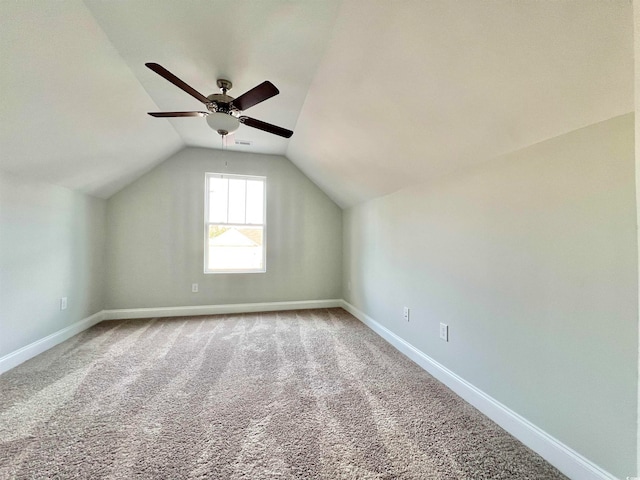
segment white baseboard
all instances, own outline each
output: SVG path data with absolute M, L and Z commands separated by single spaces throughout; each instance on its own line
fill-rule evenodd
M 0 358 L 0 374 L 5 372 L 22 363 L 53 347 L 79 333 L 104 320 L 102 310 L 67 327 L 34 342 L 6 355 Z
M 342 307 L 343 300 L 338 299 L 329 299 L 327 300 L 295 301 L 233 304 L 192 306 L 126 309 L 108 310 L 103 311 L 105 320 L 159 317 L 204 315 L 235 313 L 262 312 L 271 311 Z
M 570 478 L 577 480 L 617 480 L 617 478 L 599 467 L 578 453 L 474 386 L 421 351 L 349 303 L 343 300 L 341 306 L 361 321 L 376 333 L 417 364 L 487 416 Z

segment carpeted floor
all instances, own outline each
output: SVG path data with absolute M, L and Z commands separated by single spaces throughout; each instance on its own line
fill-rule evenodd
M 0 376 L 0 478 L 121 479 L 151 478 L 166 479 L 288 479 L 558 479 L 564 476 L 410 361 L 342 309 L 104 322 Z

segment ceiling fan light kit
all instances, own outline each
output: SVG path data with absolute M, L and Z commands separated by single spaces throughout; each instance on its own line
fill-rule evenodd
M 230 114 L 219 112 L 212 112 L 207 115 L 206 120 L 209 126 L 219 134 L 224 135 L 235 132 L 239 127 L 240 123 L 238 119 L 234 116 Z
M 232 82 L 225 79 L 218 79 L 217 84 L 222 93 L 213 94 L 206 97 L 191 87 L 160 65 L 155 63 L 145 63 L 146 66 L 196 99 L 203 103 L 209 112 L 196 111 L 186 112 L 148 112 L 151 116 L 164 118 L 173 117 L 205 116 L 209 126 L 219 134 L 224 136 L 237 130 L 241 122 L 250 127 L 287 138 L 292 137 L 293 131 L 242 115 L 242 111 L 278 94 L 278 90 L 271 82 L 266 81 L 236 98 L 232 97 L 226 94 L 232 87 Z

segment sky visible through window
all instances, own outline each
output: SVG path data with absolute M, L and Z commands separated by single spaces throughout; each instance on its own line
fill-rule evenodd
M 264 182 L 260 180 L 253 180 L 211 177 L 209 182 L 210 196 L 209 222 L 227 224 L 262 224 L 264 210 L 263 205 L 264 191 Z

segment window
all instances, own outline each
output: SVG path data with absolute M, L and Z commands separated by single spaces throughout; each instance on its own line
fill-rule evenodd
M 207 173 L 205 187 L 205 273 L 245 273 L 266 271 L 265 256 L 265 219 L 266 177 L 261 177 Z

